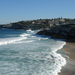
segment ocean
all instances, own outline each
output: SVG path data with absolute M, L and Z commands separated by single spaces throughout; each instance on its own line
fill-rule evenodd
M 67 43 L 63 41 L 53 40 L 55 39 L 50 39 L 50 37 L 42 35 L 40 36 L 35 34 L 40 30 L 31 31 L 33 30 L 25 30 L 27 31 L 23 30 L 5 29 L 0 29 L 0 75 L 58 75 L 58 71 L 59 73 L 61 69 L 66 63 L 66 62 L 65 58 L 60 54 L 56 52 L 59 50 L 61 50 L 61 48 Z

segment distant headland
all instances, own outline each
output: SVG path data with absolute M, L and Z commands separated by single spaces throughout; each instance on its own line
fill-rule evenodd
M 4 28 L 15 29 L 22 29 L 26 30 L 31 29 L 31 30 L 44 29 L 51 29 L 49 28 L 62 25 L 75 24 L 75 19 L 63 18 L 61 16 L 61 18 L 47 19 L 39 19 L 35 20 L 21 21 L 13 23 L 5 24 L 0 24 L 0 28 Z
M 8 24 L 0 25 L 0 28 L 5 28 L 14 29 L 18 29 L 29 30 L 27 29 L 36 30 L 40 30 L 38 29 L 43 30 L 37 33 L 39 35 L 44 35 L 51 36 L 51 38 L 60 39 L 66 39 L 72 42 L 75 42 L 75 19 L 62 18 L 61 16 L 61 18 L 49 19 L 41 19 L 26 21 L 21 21 L 13 23 Z

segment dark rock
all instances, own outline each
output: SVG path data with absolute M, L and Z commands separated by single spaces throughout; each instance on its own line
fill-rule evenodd
M 47 35 L 47 33 L 48 35 L 47 30 L 44 30 L 37 33 L 39 35 Z
M 51 38 L 58 39 L 63 39 L 75 41 L 75 25 L 61 25 L 63 26 L 58 26 L 54 27 L 49 30 L 44 30 L 37 33 L 39 35 L 44 35 L 51 36 Z

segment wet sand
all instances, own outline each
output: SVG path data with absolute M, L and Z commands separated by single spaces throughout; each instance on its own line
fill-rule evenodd
M 67 62 L 65 66 L 63 66 L 60 73 L 58 74 L 61 75 L 75 75 L 75 43 L 66 43 L 66 44 L 63 48 L 63 49 L 66 53 L 67 57 L 66 58 L 66 62 Z

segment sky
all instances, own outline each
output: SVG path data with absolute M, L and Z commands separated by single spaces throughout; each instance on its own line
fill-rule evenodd
M 22 21 L 29 20 L 44 19 L 49 19 L 62 17 L 63 18 L 75 18 L 75 0 L 0 0 L 0 24 L 4 24 L 16 22 L 20 21 L 24 20 Z

